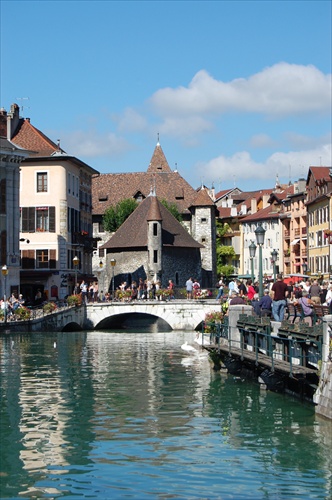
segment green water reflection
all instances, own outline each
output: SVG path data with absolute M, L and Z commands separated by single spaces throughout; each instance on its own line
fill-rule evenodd
M 116 332 L 81 332 L 77 333 L 41 334 L 4 336 L 0 338 L 1 354 L 1 498 L 183 498 L 261 499 L 331 498 L 331 423 L 315 417 L 313 407 L 286 396 L 261 391 L 256 383 L 213 371 L 205 353 L 200 351 L 190 356 L 180 348 L 186 340 L 193 341 L 195 335 L 185 332 L 140 333 Z

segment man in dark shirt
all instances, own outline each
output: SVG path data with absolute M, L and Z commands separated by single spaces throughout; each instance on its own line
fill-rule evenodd
M 244 305 L 246 304 L 245 300 L 242 297 L 241 298 L 237 292 L 233 291 L 231 295 L 231 299 L 229 303 L 229 305 Z
M 275 321 L 283 321 L 284 317 L 285 310 L 286 304 L 286 298 L 288 294 L 287 285 L 283 280 L 282 274 L 277 274 L 277 280 L 272 286 L 273 297 L 272 308 L 272 314 Z
M 261 310 L 261 316 L 271 316 L 271 312 L 272 300 L 269 294 L 269 290 L 267 289 L 264 290 L 264 295 L 259 301 L 259 306 Z

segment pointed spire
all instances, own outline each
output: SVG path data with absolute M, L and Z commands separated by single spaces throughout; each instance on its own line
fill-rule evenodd
M 149 222 L 150 221 L 162 221 L 161 211 L 160 208 L 158 200 L 156 196 L 152 197 L 150 207 L 148 211 L 146 220 Z
M 151 173 L 152 172 L 165 172 L 170 173 L 171 171 L 169 165 L 162 149 L 159 142 L 159 132 L 158 134 L 158 142 L 156 146 L 149 165 L 147 172 Z

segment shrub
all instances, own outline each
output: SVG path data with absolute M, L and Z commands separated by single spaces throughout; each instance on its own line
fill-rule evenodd
M 67 300 L 68 306 L 81 306 L 82 304 L 82 296 L 80 295 L 70 295 L 72 296 L 68 296 Z
M 15 314 L 18 318 L 20 320 L 29 320 L 31 315 L 31 311 L 28 308 L 24 307 L 18 307 L 20 308 L 16 309 Z
M 44 313 L 50 313 L 54 312 L 57 308 L 57 305 L 52 301 L 51 301 L 44 304 L 43 309 Z
M 207 333 L 217 332 L 217 326 L 215 325 L 220 324 L 223 320 L 224 316 L 223 312 L 219 311 L 214 311 L 216 312 L 207 313 L 205 317 L 204 328 L 204 332 Z

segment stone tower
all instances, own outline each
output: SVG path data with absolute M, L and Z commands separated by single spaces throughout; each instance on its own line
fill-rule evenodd
M 148 235 L 147 242 L 148 240 L 148 271 L 150 278 L 156 281 L 160 278 L 160 274 L 162 270 L 162 219 L 155 191 L 150 192 L 152 202 L 147 215 Z
M 191 236 L 205 247 L 201 249 L 202 273 L 201 286 L 204 288 L 212 288 L 217 281 L 216 270 L 216 207 L 214 202 L 209 195 L 208 190 L 202 187 L 198 192 L 196 197 L 190 208 L 192 216 L 191 223 Z

